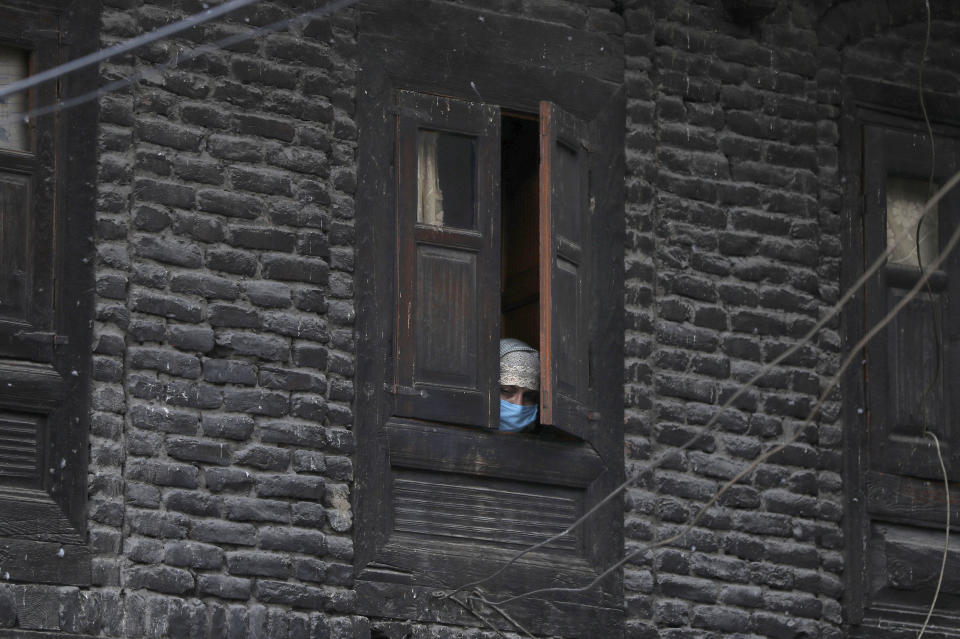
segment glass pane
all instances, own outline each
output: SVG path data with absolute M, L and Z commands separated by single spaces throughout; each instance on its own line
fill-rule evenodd
M 419 130 L 417 143 L 418 159 L 418 223 L 434 226 L 446 226 L 469 229 L 475 228 L 475 182 L 475 140 L 471 137 L 435 131 Z
M 894 247 L 892 252 L 888 257 L 888 263 L 914 267 L 927 266 L 935 260 L 939 252 L 938 213 L 935 209 L 927 215 L 920 226 L 919 248 L 921 261 L 917 257 L 917 237 L 918 223 L 929 194 L 928 181 L 890 177 L 887 182 L 887 223 L 887 248 Z
M 0 148 L 29 151 L 30 145 L 27 124 L 24 119 L 27 112 L 27 92 L 21 92 L 0 101 Z M 0 46 L 0 86 L 5 86 L 19 80 L 26 78 L 28 74 L 28 51 L 8 46 Z

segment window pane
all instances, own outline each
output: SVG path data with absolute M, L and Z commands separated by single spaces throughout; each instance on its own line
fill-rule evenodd
M 27 124 L 24 119 L 27 112 L 27 92 L 21 92 L 0 101 L 0 148 L 29 151 L 30 147 Z M 12 47 L 0 46 L 0 86 L 5 86 L 19 80 L 26 78 L 28 74 L 28 52 Z
M 447 226 L 468 229 L 475 229 L 475 174 L 475 140 L 471 137 L 435 131 L 421 130 L 418 134 L 417 146 L 418 156 L 418 223 L 434 226 Z
M 938 226 L 938 211 L 933 211 L 925 217 L 921 226 L 919 243 L 921 263 L 917 257 L 917 225 L 928 197 L 928 182 L 921 180 L 890 177 L 887 182 L 886 223 L 888 248 L 894 246 L 887 263 L 916 267 L 929 265 L 937 258 L 939 245 Z

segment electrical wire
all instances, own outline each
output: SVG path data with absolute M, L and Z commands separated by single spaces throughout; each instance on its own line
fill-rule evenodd
M 255 3 L 258 0 L 231 0 L 225 4 L 199 12 L 188 17 L 105 49 L 78 58 L 0 88 L 0 102 L 9 96 L 62 76 L 134 50 L 156 41 L 176 34 Z
M 928 432 L 925 434 L 933 438 L 944 481 L 946 512 L 946 525 L 944 547 L 939 575 L 932 600 L 924 622 L 917 636 L 917 639 L 922 639 L 923 636 L 928 626 L 937 602 L 941 589 L 947 563 L 950 540 L 951 516 L 951 511 L 950 490 L 947 472 L 943 458 L 939 440 L 934 433 Z
M 225 37 L 208 44 L 204 44 L 179 54 L 173 60 L 140 68 L 135 72 L 120 79 L 115 80 L 87 93 L 52 104 L 34 108 L 25 114 L 21 114 L 0 119 L 0 123 L 27 118 L 37 118 L 50 113 L 62 111 L 94 100 L 134 84 L 148 74 L 164 71 L 194 59 L 202 55 L 228 47 L 256 37 L 281 30 L 297 21 L 315 18 L 340 10 L 356 3 L 361 0 L 336 0 L 321 7 L 241 33 Z

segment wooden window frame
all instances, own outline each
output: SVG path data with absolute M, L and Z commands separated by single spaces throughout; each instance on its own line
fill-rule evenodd
M 32 194 L 26 240 L 30 245 L 28 310 L 22 320 L 0 322 L 0 419 L 8 418 L 8 425 L 35 423 L 39 475 L 25 482 L 8 476 L 0 480 L 0 567 L 8 581 L 87 586 L 92 580 L 86 516 L 90 370 L 90 319 L 93 315 L 93 239 L 95 202 L 97 105 L 95 101 L 40 116 L 30 122 L 32 145 L 30 152 L 0 151 L 0 170 L 30 172 Z M 98 41 L 99 10 L 86 1 L 37 0 L 28 8 L 0 8 L 0 43 L 30 51 L 32 74 L 88 52 Z M 48 106 L 77 95 L 98 83 L 96 67 L 32 88 L 29 101 L 32 106 Z
M 471 491 L 541 488 L 543 496 L 574 500 L 579 513 L 602 500 L 623 478 L 623 315 L 623 270 L 621 249 L 623 241 L 623 121 L 622 55 L 606 36 L 434 2 L 419 4 L 372 2 L 361 13 L 362 71 L 357 114 L 360 134 L 357 209 L 358 264 L 356 470 L 354 561 L 359 612 L 375 617 L 479 625 L 478 619 L 452 602 L 431 596 L 439 588 L 486 576 L 521 547 L 518 543 L 469 545 L 449 543 L 394 528 L 394 499 L 429 474 L 444 481 L 451 477 Z M 563 142 L 583 151 L 597 198 L 583 198 L 582 274 L 603 273 L 591 287 L 591 303 L 575 319 L 583 351 L 604 365 L 593 384 L 571 397 L 582 404 L 555 403 L 548 420 L 575 433 L 584 441 L 496 431 L 496 411 L 486 411 L 481 426 L 396 415 L 397 396 L 422 390 L 403 382 L 403 349 L 396 319 L 403 316 L 398 293 L 399 235 L 397 213 L 411 180 L 399 182 L 398 123 L 412 115 L 397 98 L 403 91 L 499 106 L 504 112 L 541 115 L 541 107 L 565 112 L 583 123 L 563 132 Z M 584 524 L 570 542 L 578 549 L 548 548 L 521 558 L 506 574 L 484 585 L 487 592 L 507 594 L 541 586 L 583 586 L 623 555 L 622 503 L 612 499 Z M 617 636 L 623 629 L 622 572 L 616 571 L 595 588 L 582 593 L 547 594 L 518 601 L 509 608 L 520 622 L 534 623 L 537 631 L 563 636 Z M 506 45 L 499 51 L 463 49 L 462 42 L 482 42 L 493 30 Z M 557 73 L 545 73 L 542 67 L 517 63 L 540 55 L 555 56 Z M 488 366 L 490 403 L 497 405 L 496 355 Z M 599 240 L 608 249 L 604 252 L 588 250 Z M 418 15 L 421 10 L 432 16 L 427 25 Z M 548 391 L 557 387 L 555 376 L 546 383 Z M 555 263 L 557 245 L 547 259 Z M 537 51 L 525 50 L 535 39 Z M 510 629 L 501 617 L 493 622 Z
M 845 540 L 846 554 L 844 612 L 853 637 L 888 637 L 923 622 L 933 592 L 891 590 L 886 581 L 892 565 L 875 557 L 895 559 L 907 542 L 922 550 L 910 560 L 918 576 L 934 566 L 939 573 L 945 520 L 943 479 L 932 441 L 919 434 L 912 438 L 887 436 L 894 426 L 891 416 L 903 411 L 891 407 L 890 375 L 905 374 L 892 369 L 897 327 L 896 319 L 865 348 L 862 366 L 850 368 L 843 381 L 844 399 Z M 840 284 L 848 288 L 886 248 L 886 178 L 903 177 L 927 182 L 930 172 L 929 138 L 915 91 L 858 79 L 848 79 L 841 134 L 846 182 L 844 209 L 848 222 L 844 226 L 845 256 Z M 909 290 L 917 279 L 917 273 L 899 265 L 884 265 L 843 312 L 844 343 L 854 345 L 889 309 L 888 290 Z M 926 98 L 938 151 L 934 180 L 941 184 L 960 169 L 960 121 L 955 118 L 960 100 L 930 94 Z M 958 365 L 955 329 L 960 304 L 941 304 L 940 327 L 942 334 L 944 409 L 947 422 L 960 413 L 960 394 L 950 390 Z M 960 255 L 954 253 L 931 278 L 931 293 L 925 290 L 920 297 L 946 295 L 960 301 Z M 940 434 L 948 473 L 960 466 L 960 431 L 931 424 L 931 429 Z M 960 208 L 960 195 L 952 194 L 940 203 L 940 246 L 954 229 Z M 957 595 L 943 595 L 931 622 L 936 626 L 955 627 L 960 620 L 950 609 Z M 947 571 L 956 572 L 960 558 L 952 552 Z M 960 514 L 953 510 L 950 525 L 960 525 Z M 951 483 L 951 494 L 960 491 L 960 484 Z M 877 628 L 878 619 L 890 628 Z

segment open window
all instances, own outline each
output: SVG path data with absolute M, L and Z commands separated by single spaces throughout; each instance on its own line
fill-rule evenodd
M 395 415 L 438 422 L 495 429 L 498 418 L 498 338 L 517 337 L 539 349 L 541 364 L 541 422 L 585 438 L 592 413 L 588 408 L 589 354 L 585 310 L 589 188 L 589 165 L 584 125 L 552 103 L 543 101 L 537 114 L 501 112 L 498 106 L 402 91 L 398 94 L 397 325 L 396 376 L 390 390 L 395 396 Z
M 374 447 L 364 447 L 363 473 L 369 487 L 361 496 L 357 549 L 361 599 L 378 612 L 393 605 L 378 582 L 401 579 L 426 587 L 438 573 L 455 583 L 487 576 L 496 561 L 506 561 L 515 551 L 565 529 L 614 485 L 623 447 L 615 443 L 621 420 L 603 423 L 590 386 L 590 308 L 586 294 L 592 262 L 589 127 L 547 100 L 531 111 L 400 89 L 393 94 L 394 172 L 382 177 L 386 189 L 395 188 L 395 237 L 380 244 L 393 255 L 380 280 L 392 283 L 394 317 L 382 317 L 382 330 L 396 337 L 386 355 L 381 410 L 371 427 Z M 618 554 L 613 546 L 596 542 L 619 528 L 605 515 L 599 515 L 569 535 L 524 557 L 512 571 L 487 585 L 502 592 L 565 583 L 588 583 Z M 541 421 L 553 435 L 523 437 L 499 432 L 499 338 L 516 336 L 540 350 Z M 571 599 L 599 607 L 602 628 L 621 618 L 616 603 L 607 609 L 620 584 L 615 577 L 593 591 Z M 546 603 L 526 604 L 531 615 Z
M 357 306 L 355 569 L 358 612 L 376 617 L 462 624 L 481 623 L 458 605 L 432 596 L 434 591 L 488 576 L 518 551 L 566 529 L 623 480 L 623 163 L 624 105 L 622 56 L 606 35 L 439 2 L 417 3 L 371 2 L 362 10 L 359 31 L 364 56 L 358 97 Z M 530 552 L 483 586 L 488 593 L 514 594 L 538 588 L 589 584 L 622 554 L 622 504 L 612 499 L 570 534 Z M 521 624 L 557 636 L 616 636 L 623 626 L 622 578 L 616 571 L 588 591 L 523 597 L 505 611 Z M 541 356 L 541 430 L 519 434 L 499 431 L 499 339 L 515 337 L 537 348 Z M 499 47 L 463 47 L 463 42 L 499 43 Z

